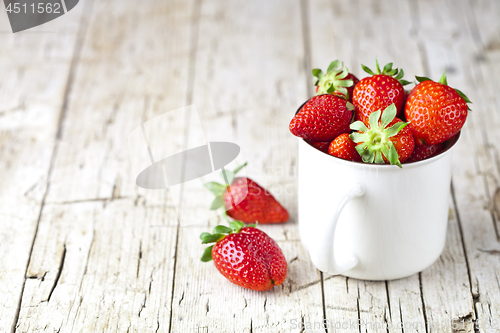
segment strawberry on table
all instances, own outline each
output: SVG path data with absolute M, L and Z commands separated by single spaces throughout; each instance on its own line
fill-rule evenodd
M 265 189 L 249 178 L 245 177 L 240 177 L 234 178 L 237 173 L 246 165 L 246 163 L 232 171 L 222 171 L 222 176 L 228 185 L 224 185 L 214 182 L 210 182 L 203 185 L 212 192 L 216 196 L 211 206 L 212 211 L 224 206 L 228 216 L 246 223 L 255 223 L 257 222 L 262 224 L 286 222 L 289 217 L 287 210 Z
M 397 111 L 397 115 L 402 113 L 405 99 L 405 92 L 403 86 L 411 82 L 403 80 L 404 72 L 402 69 L 392 68 L 392 63 L 387 64 L 381 71 L 377 59 L 376 61 L 376 71 L 374 72 L 366 66 L 362 65 L 363 70 L 372 76 L 361 79 L 354 88 L 353 95 L 353 103 L 356 108 L 356 120 L 360 120 L 366 124 L 368 124 L 370 114 L 378 110 L 383 110 L 391 104 L 395 104 Z
M 414 149 L 413 152 L 409 158 L 405 161 L 406 163 L 419 161 L 422 160 L 435 156 L 441 152 L 446 148 L 446 144 L 445 142 L 433 145 L 420 145 L 416 144 Z
M 350 132 L 349 125 L 351 122 L 354 107 L 351 103 L 340 97 L 330 94 L 325 94 L 316 96 L 308 100 L 291 121 L 289 125 L 289 129 L 291 133 L 298 137 L 315 142 L 322 142 L 331 141 L 341 134 Z
M 345 133 L 339 136 L 334 140 L 331 143 L 328 149 L 328 154 L 337 157 L 347 160 L 353 161 L 360 162 L 362 161 L 361 157 L 356 149 L 356 144 L 350 139 L 349 134 Z
M 443 142 L 449 139 L 458 133 L 463 126 L 466 120 L 468 112 L 468 108 L 467 103 L 471 103 L 469 99 L 460 91 L 452 88 L 447 85 L 447 80 L 444 72 L 438 83 L 424 77 L 416 77 L 420 83 L 416 85 L 410 93 L 406 102 L 405 109 L 406 120 L 411 124 L 409 126 L 418 144 L 426 144 L 431 145 Z
M 359 82 L 358 78 L 347 71 L 349 70 L 338 60 L 331 62 L 325 75 L 321 69 L 313 69 L 312 73 L 315 78 L 314 84 L 316 87 L 316 95 L 327 94 L 327 93 L 341 95 L 351 102 L 352 102 L 352 98 L 354 86 Z
M 213 234 L 203 232 L 200 236 L 203 244 L 212 243 L 217 243 L 206 249 L 201 259 L 204 263 L 213 260 L 216 268 L 222 275 L 232 282 L 242 287 L 258 291 L 263 291 L 270 290 L 273 286 L 282 284 L 286 278 L 287 272 L 287 263 L 285 257 L 276 242 L 265 233 L 251 225 L 244 227 L 243 223 L 239 221 L 232 221 L 228 227 L 220 225 L 214 228 Z
M 406 127 L 408 123 L 403 122 L 396 117 L 397 110 L 394 104 L 390 104 L 383 112 L 379 110 L 370 114 L 367 126 L 362 121 L 357 121 L 351 124 L 351 129 L 358 131 L 350 135 L 351 140 L 358 144 L 356 148 L 364 163 L 374 163 L 381 164 L 388 163 L 402 167 L 401 162 L 405 161 L 412 153 L 415 145 L 413 137 L 410 130 Z

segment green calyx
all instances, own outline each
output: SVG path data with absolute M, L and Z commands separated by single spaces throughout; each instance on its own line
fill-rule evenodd
M 376 68 L 375 72 L 366 66 L 362 64 L 361 66 L 363 70 L 367 73 L 371 75 L 387 75 L 392 77 L 399 81 L 403 86 L 410 84 L 411 82 L 407 81 L 403 79 L 404 73 L 403 69 L 393 68 L 392 69 L 393 63 L 387 63 L 381 71 L 377 58 L 376 59 Z
M 225 185 L 215 182 L 209 182 L 204 184 L 205 189 L 206 188 L 215 195 L 215 197 L 210 206 L 210 210 L 216 210 L 222 207 L 224 203 L 223 195 L 233 181 L 236 174 L 248 164 L 244 163 L 232 171 L 223 169 L 221 172 L 221 176 L 225 183 Z
M 473 104 L 469 99 L 464 93 L 457 89 L 453 88 L 465 102 L 469 104 Z M 448 86 L 447 79 L 445 72 L 445 70 L 443 70 L 443 73 L 441 77 L 438 82 L 439 83 Z M 418 82 L 431 81 L 432 81 L 430 78 L 421 76 L 415 76 L 415 77 Z M 471 110 L 467 104 L 467 107 L 470 112 Z
M 393 103 L 386 108 L 383 112 L 379 110 L 370 114 L 369 119 L 370 130 L 367 128 L 363 122 L 357 121 L 351 124 L 350 128 L 357 131 L 350 135 L 351 140 L 356 143 L 361 143 L 356 146 L 356 149 L 362 158 L 363 162 L 367 163 L 384 164 L 383 156 L 388 160 L 391 165 L 396 165 L 401 168 L 402 167 L 395 147 L 390 138 L 398 134 L 409 123 L 399 122 L 389 127 L 388 126 L 394 119 L 397 113 L 397 109 Z
M 250 224 L 245 226 L 244 222 L 236 221 L 232 221 L 229 223 L 229 227 L 222 225 L 217 226 L 213 229 L 212 233 L 204 232 L 200 235 L 200 240 L 201 238 L 203 244 L 217 243 L 229 234 L 241 232 L 239 231 L 245 227 L 256 227 L 258 224 Z M 212 249 L 214 245 L 210 245 L 212 246 L 207 247 L 204 252 L 201 258 L 201 262 L 207 262 L 212 260 Z
M 351 87 L 354 83 L 352 79 L 345 79 L 349 73 L 347 68 L 338 60 L 334 60 L 336 61 L 331 62 L 325 75 L 321 69 L 313 69 L 312 73 L 315 78 L 314 81 L 314 85 L 318 87 L 316 95 L 327 94 L 332 94 L 337 92 L 343 95 L 342 97 L 349 100 L 349 95 L 346 88 Z

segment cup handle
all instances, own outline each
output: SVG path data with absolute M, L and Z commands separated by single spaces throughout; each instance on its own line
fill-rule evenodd
M 341 274 L 355 267 L 358 263 L 358 259 L 356 255 L 352 253 L 344 260 L 340 263 L 335 259 L 333 242 L 335 235 L 338 219 L 345 205 L 353 198 L 363 195 L 365 191 L 363 185 L 357 183 L 346 192 L 337 205 L 332 218 L 322 233 L 317 241 L 317 246 L 310 247 L 310 255 L 311 259 L 316 268 L 323 272 L 334 275 Z

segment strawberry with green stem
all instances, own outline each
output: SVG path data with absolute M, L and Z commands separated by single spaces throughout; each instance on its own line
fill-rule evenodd
M 265 291 L 270 289 L 276 285 L 281 285 L 285 280 L 287 273 L 287 263 L 285 257 L 276 242 L 261 230 L 254 227 L 257 225 L 245 225 L 239 221 L 232 221 L 228 227 L 221 225 L 215 227 L 212 234 L 204 232 L 199 236 L 203 244 L 216 243 L 206 248 L 201 259 L 203 262 L 214 261 L 214 265 L 221 274 L 233 283 L 246 288 L 258 291 Z
M 380 164 L 388 163 L 402 167 L 401 162 L 405 161 L 412 153 L 415 145 L 413 137 L 410 131 L 407 127 L 408 123 L 403 122 L 396 117 L 397 111 L 395 105 L 391 103 L 383 112 L 379 110 L 370 114 L 368 125 L 365 125 L 362 121 L 357 121 L 351 124 L 351 129 L 358 131 L 350 135 L 351 140 L 358 144 L 356 149 L 364 162 Z
M 398 114 L 402 114 L 405 98 L 405 92 L 403 86 L 411 83 L 403 79 L 404 73 L 403 69 L 392 68 L 393 63 L 389 63 L 381 70 L 376 58 L 376 68 L 375 72 L 363 64 L 362 67 L 364 71 L 371 75 L 359 81 L 354 88 L 353 95 L 353 103 L 356 108 L 356 119 L 362 121 L 367 125 L 370 114 L 378 110 L 383 110 L 391 104 L 395 104 Z
M 447 81 L 445 71 L 439 81 L 435 82 L 425 77 L 415 77 L 420 82 L 411 91 L 406 102 L 405 109 L 406 120 L 410 123 L 409 127 L 419 145 L 434 145 L 446 141 L 458 133 L 465 123 L 468 113 L 469 108 L 466 104 L 471 102 L 460 90 L 449 87 Z
M 312 73 L 315 78 L 313 83 L 316 87 L 316 95 L 327 94 L 335 94 L 343 96 L 352 103 L 352 95 L 354 87 L 359 81 L 357 77 L 350 73 L 347 68 L 338 60 L 335 61 L 331 62 L 327 69 L 326 73 L 323 73 L 321 69 L 316 68 L 312 70 Z
M 248 177 L 234 177 L 246 164 L 246 163 L 233 170 L 235 171 L 223 170 L 221 173 L 226 185 L 223 185 L 216 182 L 210 182 L 203 185 L 212 192 L 215 196 L 210 208 L 212 211 L 223 207 L 229 217 L 247 223 L 260 223 L 264 224 L 271 223 L 279 223 L 286 222 L 289 217 L 287 210 L 265 189 Z

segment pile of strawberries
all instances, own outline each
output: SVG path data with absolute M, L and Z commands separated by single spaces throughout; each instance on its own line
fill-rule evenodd
M 416 77 L 419 82 L 408 95 L 403 86 L 411 83 L 403 80 L 404 72 L 387 64 L 381 71 L 377 61 L 375 73 L 366 67 L 361 66 L 370 76 L 359 80 L 337 60 L 330 64 L 325 75 L 320 69 L 313 69 L 317 94 L 302 106 L 290 123 L 290 131 L 321 151 L 343 159 L 358 162 L 396 165 L 402 167 L 402 163 L 415 162 L 437 155 L 447 147 L 447 143 L 460 131 L 466 120 L 469 100 L 463 93 L 447 86 L 445 73 L 437 83 L 425 77 Z M 204 232 L 199 236 L 203 244 L 213 244 L 206 248 L 201 260 L 205 262 L 213 260 L 215 266 L 222 275 L 235 284 L 252 290 L 265 291 L 283 283 L 287 274 L 287 261 L 277 243 L 262 231 L 256 228 L 256 223 L 284 223 L 290 218 L 287 210 L 265 189 L 250 178 L 235 176 L 246 164 L 231 171 L 222 170 L 223 184 L 212 182 L 204 184 L 215 196 L 211 206 L 212 211 L 221 208 L 229 226 L 217 225 L 211 233 Z
M 303 105 L 291 121 L 289 127 L 292 134 L 305 140 L 311 145 L 324 152 L 342 159 L 358 162 L 395 165 L 402 167 L 402 163 L 416 162 L 435 156 L 447 148 L 447 143 L 458 133 L 465 123 L 469 109 L 467 105 L 470 101 L 461 91 L 448 87 L 445 72 L 437 83 L 425 77 L 416 76 L 418 83 L 409 93 L 402 87 L 411 83 L 403 79 L 404 73 L 402 69 L 392 68 L 392 63 L 386 64 L 381 71 L 377 60 L 375 72 L 363 65 L 362 69 L 371 76 L 358 80 L 339 60 L 331 62 L 325 74 L 319 69 L 314 69 L 311 73 L 315 76 L 316 94 Z

